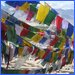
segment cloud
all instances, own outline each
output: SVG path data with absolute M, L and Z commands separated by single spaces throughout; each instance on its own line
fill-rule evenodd
M 47 3 L 55 9 L 74 9 L 74 1 L 40 1 L 40 3 L 42 3 L 46 2 Z

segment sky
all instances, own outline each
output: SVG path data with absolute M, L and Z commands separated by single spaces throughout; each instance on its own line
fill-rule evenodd
M 44 3 L 45 2 L 49 4 L 52 8 L 58 9 L 62 8 L 60 9 L 74 9 L 74 1 L 40 1 L 40 3 Z

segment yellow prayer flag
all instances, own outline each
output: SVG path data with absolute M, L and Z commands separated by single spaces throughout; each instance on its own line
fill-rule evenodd
M 26 45 L 30 47 L 33 45 L 28 42 L 24 40 L 23 41 L 23 46 L 27 46 Z
M 21 48 L 19 47 L 18 51 L 18 55 L 21 56 L 22 56 L 23 52 L 23 48 Z
M 36 16 L 36 20 L 37 20 L 43 23 L 48 13 L 50 8 L 48 7 L 50 6 L 40 4 L 40 8 L 39 6 L 38 11 Z
M 64 38 L 63 40 L 59 46 L 59 49 L 63 49 L 64 46 L 66 41 Z
M 41 58 L 44 56 L 45 52 L 44 50 L 40 50 L 37 55 L 40 59 Z
M 42 39 L 42 36 L 38 34 L 37 34 L 31 38 L 31 40 L 37 43 L 38 42 Z
M 73 33 L 71 39 L 72 37 L 72 42 L 74 39 L 74 35 Z
M 6 20 L 6 18 L 3 18 L 1 20 L 4 24 Z
M 28 9 L 29 7 L 29 3 L 27 2 L 23 4 L 19 9 L 24 11 Z

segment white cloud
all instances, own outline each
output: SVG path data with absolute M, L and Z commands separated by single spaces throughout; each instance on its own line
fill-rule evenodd
M 52 8 L 57 9 L 61 8 L 62 9 L 74 9 L 74 1 L 40 1 L 40 3 L 44 3 L 45 2 L 49 4 Z

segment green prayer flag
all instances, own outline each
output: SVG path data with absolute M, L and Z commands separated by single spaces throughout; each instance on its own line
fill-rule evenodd
M 30 10 L 34 12 L 38 12 L 37 11 L 36 5 L 38 4 L 31 4 L 30 6 Z
M 44 21 L 45 24 L 50 25 L 53 20 L 56 16 L 56 14 L 50 10 Z
M 15 26 L 8 26 L 7 29 L 7 37 L 8 41 L 15 43 L 16 43 L 17 39 L 16 31 L 15 30 Z
M 26 37 L 30 39 L 36 34 L 34 33 L 30 31 L 29 31 L 28 35 Z
M 56 43 L 54 47 L 58 48 L 62 42 L 64 38 L 62 37 L 60 37 L 58 42 Z

